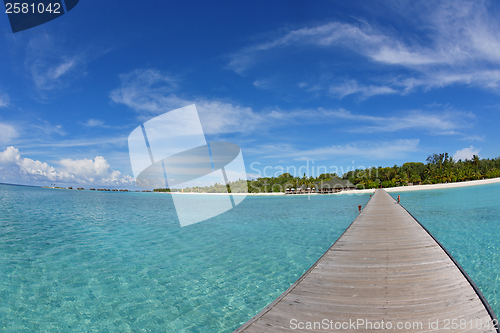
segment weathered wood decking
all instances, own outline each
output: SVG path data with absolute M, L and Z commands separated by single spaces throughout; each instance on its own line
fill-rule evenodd
M 446 250 L 402 207 L 384 190 L 377 190 L 374 196 L 352 224 L 331 248 L 296 282 L 277 299 L 235 332 L 353 332 L 376 331 L 405 332 L 498 332 L 490 323 L 495 316 L 479 291 Z

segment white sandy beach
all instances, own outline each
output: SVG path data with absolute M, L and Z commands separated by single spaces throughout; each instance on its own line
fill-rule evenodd
M 186 195 L 184 194 L 197 195 L 227 195 L 230 193 L 214 193 L 186 192 L 158 192 L 160 193 L 175 194 L 179 194 Z M 247 195 L 256 196 L 260 195 L 265 196 L 276 196 L 283 195 L 285 194 L 281 192 L 279 193 L 231 193 L 231 195 L 240 195 L 249 196 Z
M 397 192 L 412 191 L 425 190 L 440 189 L 461 187 L 470 186 L 482 185 L 496 183 L 500 183 L 500 178 L 491 178 L 493 179 L 488 179 L 469 181 L 451 183 L 433 184 L 423 185 L 407 186 L 393 187 L 384 189 L 388 192 Z M 352 194 L 374 193 L 375 189 L 365 189 L 363 190 L 351 190 L 339 192 L 333 195 Z M 236 195 L 267 196 L 286 195 L 283 193 L 232 193 L 232 195 Z M 183 192 L 163 192 L 170 194 L 192 194 L 201 195 L 205 194 L 216 195 L 227 195 L 227 193 L 205 193 Z M 292 196 L 301 195 L 320 195 L 316 193 L 306 193 L 304 194 L 295 194 Z
M 384 189 L 388 192 L 397 192 L 412 191 L 425 190 L 440 189 L 461 187 L 481 185 L 496 183 L 500 183 L 500 178 L 493 178 L 491 179 L 486 179 L 470 181 L 436 184 L 421 185 L 409 186 L 405 186 L 386 188 Z M 363 190 L 357 190 L 345 191 L 337 194 L 348 193 L 372 193 L 375 189 L 367 189 Z

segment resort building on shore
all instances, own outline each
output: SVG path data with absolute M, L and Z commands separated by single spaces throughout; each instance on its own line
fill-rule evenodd
M 310 185 L 308 185 L 304 184 L 297 188 L 297 194 L 311 193 L 315 190 L 314 186 L 310 187 Z
M 329 193 L 334 193 L 339 192 L 345 190 L 353 190 L 357 187 L 348 180 L 342 180 L 336 177 L 332 179 L 327 181 L 322 181 L 315 184 L 316 188 L 316 192 L 324 194 Z
M 339 192 L 345 190 L 353 190 L 357 187 L 348 180 L 342 180 L 336 177 L 335 176 L 332 180 L 318 182 L 313 185 L 309 184 L 310 185 L 304 184 L 296 188 L 287 188 L 284 194 L 301 194 L 314 193 L 323 194 L 334 193 Z

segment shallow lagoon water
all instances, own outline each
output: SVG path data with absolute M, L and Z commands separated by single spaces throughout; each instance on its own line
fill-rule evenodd
M 41 331 L 90 331 L 113 332 L 117 331 L 190 332 L 230 332 L 254 315 L 285 290 L 319 258 L 357 216 L 357 204 L 365 204 L 370 196 L 311 196 L 310 200 L 305 196 L 249 197 L 234 209 L 204 222 L 180 228 L 169 194 L 149 193 L 110 193 L 32 188 L 0 185 L 0 305 L 0 330 L 16 332 Z
M 357 205 L 365 205 L 370 195 L 248 197 L 234 209 L 204 222 L 180 228 L 169 194 L 149 193 L 110 193 L 58 190 L 0 185 L 0 330 L 16 332 L 47 331 L 58 332 L 79 331 L 230 332 L 249 319 L 283 292 L 323 254 L 357 216 Z M 497 263 L 500 255 L 498 239 L 499 229 L 498 184 L 477 187 L 402 193 L 403 203 L 450 251 L 473 278 L 497 313 L 499 304 Z

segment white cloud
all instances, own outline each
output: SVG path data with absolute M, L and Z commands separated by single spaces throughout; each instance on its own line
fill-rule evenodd
M 292 45 L 314 45 L 324 47 L 329 47 L 340 44 L 349 45 L 355 47 L 359 44 L 367 46 L 388 41 L 386 37 L 370 29 L 364 30 L 354 25 L 337 22 L 332 22 L 320 26 L 303 28 L 289 32 L 283 36 L 271 41 L 258 44 L 245 48 L 232 55 L 228 67 L 238 73 L 242 74 L 259 60 L 261 53 L 272 49 L 288 47 Z
M 75 59 L 60 59 L 54 65 L 52 61 L 47 61 L 37 60 L 29 64 L 29 70 L 36 88 L 40 91 L 48 91 L 50 90 L 64 88 L 72 78 L 67 75 L 74 69 L 77 61 L 76 57 Z
M 85 74 L 85 68 L 86 62 L 83 54 L 76 54 L 73 52 L 69 52 L 59 43 L 55 41 L 53 37 L 47 34 L 42 34 L 28 41 L 26 51 L 26 57 L 24 63 L 25 68 L 32 80 L 36 89 L 42 98 L 46 98 L 48 92 L 66 87 L 77 78 Z
M 93 183 L 97 181 L 106 183 L 115 182 L 128 182 L 131 178 L 120 179 L 121 173 L 115 170 L 111 170 L 109 164 L 103 156 L 97 156 L 93 159 L 78 159 L 74 160 L 70 159 L 63 159 L 58 162 L 64 169 L 68 173 L 79 179 L 83 179 L 88 183 Z
M 255 112 L 249 107 L 245 107 L 222 101 L 202 99 L 194 101 L 199 111 L 200 119 L 206 134 L 216 134 L 242 132 L 248 132 L 266 128 L 270 126 L 270 124 L 266 124 L 269 115 L 265 113 L 259 113 Z
M 246 152 L 253 154 L 263 155 L 268 158 L 277 158 L 288 157 L 298 161 L 309 160 L 327 160 L 344 157 L 352 157 L 358 159 L 374 159 L 376 160 L 389 158 L 393 159 L 403 157 L 418 150 L 419 139 L 404 139 L 399 140 L 376 142 L 367 142 L 363 141 L 340 145 L 335 145 L 312 149 L 301 150 L 289 145 L 262 145 L 252 149 L 247 149 Z
M 245 132 L 254 130 L 266 122 L 267 114 L 260 114 L 253 111 L 250 107 L 245 107 L 221 100 L 201 98 L 183 98 L 173 93 L 176 87 L 173 79 L 164 73 L 153 69 L 146 69 L 142 70 L 136 70 L 128 74 L 119 76 L 122 80 L 121 87 L 111 92 L 110 97 L 116 103 L 123 104 L 133 109 L 145 118 L 147 118 L 189 105 L 195 104 L 197 108 L 203 128 L 206 134 L 215 134 Z
M 427 90 L 434 88 L 440 88 L 456 84 L 480 86 L 480 87 L 488 89 L 496 90 L 500 88 L 500 70 L 493 69 L 487 70 L 479 70 L 464 70 L 455 72 L 446 70 L 437 70 L 431 74 L 417 78 L 395 79 L 393 83 L 395 88 L 403 88 L 402 94 L 412 91 L 415 87 L 423 87 Z
M 0 121 L 0 148 L 4 148 L 8 144 L 12 145 L 15 138 L 16 147 L 23 148 L 27 146 L 33 148 L 43 146 L 57 146 L 62 143 L 61 138 L 67 135 L 67 133 L 61 125 L 56 125 L 39 118 L 25 117 L 25 119 L 10 123 Z
M 60 64 L 53 67 L 49 69 L 47 73 L 49 78 L 55 80 L 59 78 L 70 70 L 75 64 L 75 59 L 64 59 Z
M 285 111 L 274 109 L 264 112 L 256 112 L 251 108 L 221 100 L 201 98 L 182 98 L 176 95 L 170 77 L 156 70 L 148 69 L 135 71 L 121 76 L 122 82 L 121 87 L 111 92 L 110 98 L 116 103 L 124 104 L 138 112 L 145 119 L 182 107 L 193 104 L 197 107 L 202 125 L 206 134 L 245 133 L 265 130 L 273 126 L 279 126 L 319 122 L 336 124 L 343 120 L 353 120 L 347 128 L 343 126 L 342 131 L 371 133 L 378 132 L 393 132 L 413 129 L 436 135 L 444 135 L 459 134 L 459 130 L 470 127 L 475 118 L 474 114 L 452 110 L 448 107 L 445 111 L 426 112 L 421 110 L 401 111 L 395 116 L 372 116 L 352 113 L 343 109 L 331 110 L 318 109 L 294 110 Z M 382 86 L 363 86 L 354 81 L 348 81 L 345 86 L 336 89 L 336 93 L 342 97 L 349 94 L 360 93 L 364 98 L 376 94 L 388 94 L 396 92 L 391 88 Z M 93 125 L 99 126 L 101 121 L 89 120 L 87 126 Z
M 22 157 L 18 148 L 11 146 L 0 153 L 0 179 L 5 182 L 37 184 L 46 184 L 51 182 L 72 184 L 91 185 L 97 184 L 117 186 L 134 185 L 134 179 L 128 175 L 122 176 L 120 172 L 111 169 L 109 164 L 104 157 L 98 156 L 94 159 L 64 159 L 58 162 L 62 168 L 57 169 L 45 162 Z
M 398 44 L 396 47 L 382 46 L 372 55 L 370 57 L 376 61 L 394 65 L 403 65 L 408 66 L 437 64 L 438 63 L 444 63 L 444 60 L 437 57 L 431 54 L 427 55 L 423 53 L 416 52 L 408 50 L 404 45 Z
M 273 87 L 274 87 L 273 80 L 269 79 L 262 79 L 260 80 L 255 80 L 253 83 L 254 86 L 258 88 L 265 89 L 269 89 Z
M 478 154 L 481 149 L 474 148 L 473 146 L 469 146 L 471 147 L 460 149 L 462 150 L 457 150 L 453 156 L 454 160 L 459 161 L 457 160 L 461 160 L 463 161 L 467 159 L 470 160 L 473 158 L 473 155 L 478 155 Z
M 389 132 L 394 132 L 408 130 L 417 130 L 427 132 L 428 134 L 439 135 L 459 134 L 458 130 L 470 127 L 471 123 L 476 117 L 471 113 L 448 110 L 443 112 L 427 112 L 420 110 L 414 110 L 405 112 L 401 111 L 398 115 L 385 117 L 381 116 L 374 116 L 355 114 L 343 109 L 336 110 L 323 110 L 323 116 L 341 119 L 355 121 L 356 125 L 348 129 L 349 132 L 360 133 Z
M 87 122 L 83 123 L 84 126 L 89 127 L 107 127 L 102 120 L 94 119 L 89 119 Z
M 455 84 L 478 86 L 485 89 L 500 90 L 500 23 L 497 19 L 497 13 L 491 9 L 495 5 L 490 1 L 454 1 L 444 0 L 433 2 L 431 6 L 426 2 L 418 1 L 411 4 L 401 2 L 396 4 L 390 1 L 387 5 L 387 12 L 404 20 L 409 28 L 402 32 L 396 32 L 392 27 L 370 24 L 366 22 L 355 24 L 336 21 L 313 27 L 306 27 L 286 32 L 277 38 L 247 47 L 231 55 L 228 67 L 238 73 L 243 74 L 251 67 L 269 58 L 268 53 L 288 48 L 319 48 L 336 52 L 342 49 L 357 53 L 367 59 L 372 70 L 374 64 L 384 65 L 377 68 L 383 71 L 389 71 L 385 77 L 392 76 L 395 66 L 409 70 L 401 77 L 395 77 L 380 85 L 348 83 L 331 87 L 329 91 L 341 97 L 356 93 L 362 93 L 364 97 L 397 92 L 404 94 L 419 86 L 428 89 L 438 88 Z
M 46 135 L 51 135 L 55 133 L 59 135 L 64 136 L 67 134 L 61 125 L 54 125 L 49 122 L 45 120 L 38 119 L 38 121 L 37 122 L 33 122 L 29 125 L 30 129 L 30 131 L 35 131 L 39 133 L 42 133 Z
M 361 94 L 363 98 L 370 97 L 376 95 L 384 95 L 398 93 L 398 91 L 388 86 L 375 86 L 371 85 L 369 86 L 365 86 L 360 84 L 355 80 L 349 80 L 342 84 L 334 86 L 330 86 L 329 91 L 332 94 L 341 98 L 349 95 L 356 94 Z
M 12 140 L 13 139 L 19 136 L 19 134 L 17 130 L 11 125 L 4 123 L 0 122 L 0 144 L 6 144 Z
M 10 146 L 7 149 L 0 153 L 0 168 L 2 171 L 2 176 L 4 181 L 11 179 L 15 181 L 19 180 L 38 181 L 44 180 L 49 181 L 53 181 L 60 177 L 55 168 L 44 162 L 21 157 L 17 148 Z
M 30 70 L 33 81 L 36 87 L 40 91 L 45 91 L 62 88 L 66 86 L 71 78 L 67 78 L 65 74 L 66 74 L 74 67 L 76 60 L 74 59 L 69 60 L 63 59 L 58 64 L 54 65 L 40 61 L 36 61 L 30 65 Z
M 113 90 L 110 94 L 111 99 L 116 103 L 124 104 L 138 112 L 153 114 L 159 114 L 175 108 L 184 106 L 183 100 L 172 94 L 176 87 L 174 79 L 165 73 L 155 69 L 138 69 L 126 74 L 120 75 L 121 83 L 120 88 Z
M 0 92 L 0 108 L 9 106 L 10 100 L 9 96 L 5 93 Z
M 461 140 L 466 141 L 485 141 L 486 136 L 485 135 L 481 136 L 477 136 L 474 135 L 470 136 L 466 136 L 461 139 Z
M 61 148 L 78 147 L 99 146 L 111 144 L 112 145 L 123 146 L 127 146 L 127 137 L 118 136 L 120 137 L 110 137 L 90 139 L 79 139 L 67 140 L 47 141 L 39 143 L 37 142 L 32 142 L 26 143 L 21 147 L 34 148 L 50 147 L 52 148 L 56 147 Z

